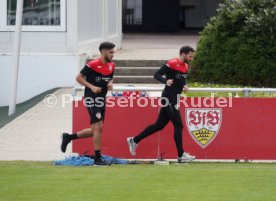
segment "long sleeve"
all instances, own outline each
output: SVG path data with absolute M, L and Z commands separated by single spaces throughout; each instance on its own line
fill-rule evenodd
M 154 78 L 160 82 L 164 84 L 166 84 L 167 79 L 162 76 L 165 75 L 169 72 L 169 67 L 165 64 L 154 74 Z

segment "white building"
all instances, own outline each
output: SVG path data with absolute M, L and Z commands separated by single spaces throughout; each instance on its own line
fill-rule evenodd
M 72 87 L 75 83 L 75 76 L 79 70 L 83 65 L 86 58 L 98 53 L 98 46 L 100 42 L 108 40 L 115 43 L 117 48 L 121 48 L 122 30 L 133 32 L 176 32 L 188 30 L 199 30 L 203 28 L 211 16 L 215 15 L 217 6 L 222 0 L 24 0 L 23 30 L 22 34 L 20 66 L 18 88 L 17 104 L 22 102 L 40 93 L 53 88 L 60 87 Z M 10 97 L 12 69 L 12 60 L 14 40 L 15 9 L 17 0 L 0 0 L 0 106 L 8 105 Z
M 75 83 L 75 76 L 84 63 L 86 59 L 98 53 L 98 47 L 100 43 L 107 40 L 116 44 L 117 48 L 121 47 L 122 31 L 122 0 L 25 0 L 21 44 L 21 52 L 19 73 L 17 103 L 25 101 L 47 90 L 58 87 L 72 87 Z M 9 104 L 11 85 L 13 51 L 14 45 L 14 39 L 16 0 L 0 0 L 0 102 L 0 106 L 4 106 Z

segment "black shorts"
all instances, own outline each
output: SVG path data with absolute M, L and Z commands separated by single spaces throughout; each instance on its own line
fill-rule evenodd
M 95 104 L 91 104 L 87 103 L 85 105 L 87 109 L 90 116 L 90 124 L 96 123 L 103 120 L 104 122 L 105 114 L 105 103 L 104 101 L 104 105 L 97 106 L 99 105 Z

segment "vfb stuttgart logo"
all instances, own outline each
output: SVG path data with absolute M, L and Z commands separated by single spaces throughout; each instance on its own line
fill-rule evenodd
M 186 109 L 186 122 L 189 132 L 192 137 L 202 148 L 206 148 L 215 138 L 219 132 L 222 119 L 222 110 L 217 108 L 211 109 L 196 108 L 194 109 Z

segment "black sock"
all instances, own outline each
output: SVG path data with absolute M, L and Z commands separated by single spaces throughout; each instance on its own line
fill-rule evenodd
M 179 158 L 182 157 L 182 156 L 184 152 L 185 151 L 181 152 L 178 152 L 178 156 Z
M 95 150 L 95 156 L 96 160 L 100 158 L 101 156 L 101 151 L 99 150 Z
M 137 140 L 136 140 L 134 136 L 133 141 L 134 143 L 138 144 Z
M 74 134 L 69 135 L 69 139 L 72 140 L 78 139 L 78 137 L 76 133 L 72 133 Z

